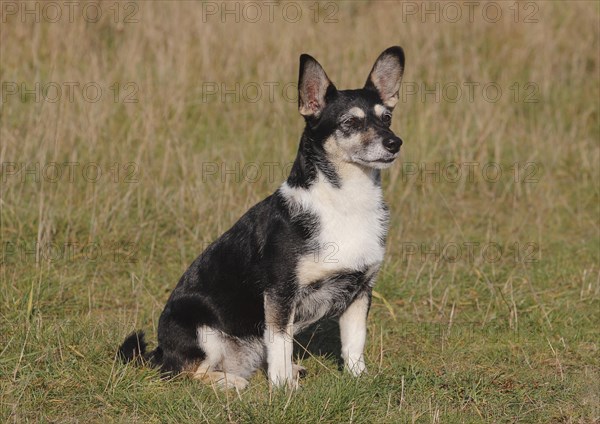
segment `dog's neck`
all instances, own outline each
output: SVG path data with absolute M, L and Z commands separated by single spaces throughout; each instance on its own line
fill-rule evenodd
M 363 182 L 370 181 L 376 186 L 380 187 L 380 171 L 357 164 L 346 161 L 340 156 L 327 151 L 327 148 L 322 143 L 318 143 L 311 139 L 310 135 L 305 131 L 301 138 L 298 152 L 287 181 L 288 186 L 308 189 L 313 185 L 318 182 L 319 178 L 324 178 L 326 183 L 331 185 L 336 188 L 340 188 L 344 185 L 359 181 Z

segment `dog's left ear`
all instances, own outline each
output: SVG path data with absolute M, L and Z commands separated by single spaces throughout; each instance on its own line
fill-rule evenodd
M 377 59 L 365 84 L 365 88 L 374 88 L 378 93 L 384 105 L 391 109 L 395 107 L 399 99 L 399 89 L 404 70 L 405 58 L 403 49 L 398 46 L 394 46 L 385 50 Z
M 329 90 L 335 90 L 335 87 L 328 77 L 320 64 L 311 56 L 307 54 L 300 55 L 300 65 L 298 85 L 298 104 L 300 114 L 305 117 L 309 117 L 313 116 L 318 117 L 324 108 L 326 103 L 326 95 Z

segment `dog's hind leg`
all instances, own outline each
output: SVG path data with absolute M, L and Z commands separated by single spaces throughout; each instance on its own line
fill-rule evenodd
M 248 384 L 248 380 L 240 376 L 222 371 L 214 371 L 208 366 L 200 365 L 193 375 L 193 378 L 207 384 L 213 385 L 221 389 L 232 389 L 243 390 Z
M 234 388 L 240 390 L 246 387 L 248 383 L 248 378 L 261 366 L 264 359 L 264 346 L 261 339 L 252 337 L 240 338 L 231 336 L 207 326 L 203 326 L 198 329 L 198 343 L 207 356 L 193 373 L 193 378 L 225 389 Z

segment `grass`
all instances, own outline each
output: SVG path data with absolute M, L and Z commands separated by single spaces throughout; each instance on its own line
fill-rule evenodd
M 0 304 L 0 416 L 6 422 L 352 422 L 356 423 L 537 422 L 592 423 L 600 421 L 599 314 L 600 309 L 599 228 L 599 7 L 593 2 L 520 2 L 517 23 L 510 3 L 501 3 L 503 18 L 492 24 L 482 16 L 483 2 L 469 23 L 467 6 L 461 3 L 463 19 L 449 23 L 450 10 L 439 19 L 411 12 L 406 3 L 382 2 L 322 3 L 315 24 L 313 3 L 297 3 L 305 13 L 297 24 L 283 18 L 278 5 L 271 24 L 263 13 L 262 23 L 236 22 L 189 2 L 118 3 L 118 20 L 107 2 L 99 22 L 85 22 L 78 8 L 73 21 L 49 22 L 50 10 L 37 22 L 6 13 L 0 27 L 0 79 L 2 83 L 0 225 L 2 248 Z M 285 97 L 282 87 L 296 80 L 299 53 L 309 52 L 319 60 L 339 88 L 361 86 L 378 52 L 395 43 L 403 46 L 408 57 L 402 96 L 392 126 L 404 140 L 402 161 L 384 174 L 385 195 L 392 212 L 388 249 L 369 320 L 366 354 L 370 374 L 355 380 L 337 370 L 335 323 L 326 322 L 302 339 L 297 351 L 309 373 L 297 393 L 271 392 L 264 375 L 258 373 L 244 393 L 220 392 L 186 379 L 162 382 L 154 371 L 125 366 L 114 360 L 115 349 L 128 332 L 143 327 L 154 344 L 158 315 L 177 279 L 204 246 L 233 224 L 247 208 L 277 188 L 295 154 L 302 124 L 295 102 Z M 76 89 L 70 101 L 65 86 L 93 82 L 103 93 L 95 103 Z M 21 92 L 42 84 L 53 97 L 56 83 L 63 90 L 56 103 Z M 231 95 L 221 100 L 222 82 L 231 90 L 239 82 L 239 102 Z M 262 88 L 262 98 L 253 100 L 255 84 Z M 271 100 L 267 93 L 269 83 L 278 83 Z M 78 162 L 70 178 L 66 162 Z M 331 12 L 338 23 L 322 22 Z M 468 83 L 478 84 L 470 100 Z M 138 23 L 123 22 L 130 12 Z M 532 10 L 537 22 L 525 22 Z M 503 92 L 494 102 L 494 86 Z M 456 86 L 463 90 L 455 102 Z

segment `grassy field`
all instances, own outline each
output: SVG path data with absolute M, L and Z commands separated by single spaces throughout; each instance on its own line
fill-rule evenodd
M 199 3 L 194 2 L 65 3 L 2 2 L 0 26 L 0 161 L 2 166 L 0 197 L 0 417 L 6 422 L 93 422 L 424 423 L 485 422 L 594 423 L 600 421 L 600 277 L 599 196 L 600 130 L 599 5 L 594 2 L 450 3 L 388 2 Z M 154 346 L 158 317 L 171 289 L 194 258 L 252 205 L 279 187 L 293 161 L 303 122 L 297 111 L 295 85 L 300 53 L 315 55 L 339 88 L 361 87 L 378 53 L 395 43 L 404 47 L 407 58 L 401 101 L 395 112 L 393 128 L 404 140 L 402 161 L 383 174 L 385 194 L 392 216 L 388 248 L 369 319 L 366 355 L 369 374 L 356 380 L 338 370 L 336 322 L 324 322 L 298 340 L 298 355 L 309 372 L 297 393 L 270 392 L 265 375 L 258 373 L 244 392 L 221 392 L 185 378 L 162 382 L 154 371 L 125 366 L 113 359 L 117 346 L 132 329 L 144 328 Z

